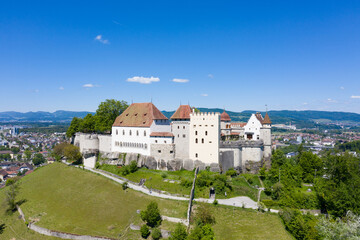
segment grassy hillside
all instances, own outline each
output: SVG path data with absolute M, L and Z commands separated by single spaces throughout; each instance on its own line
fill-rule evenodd
M 39 169 L 22 179 L 20 183 L 21 188 L 19 198 L 27 200 L 21 206 L 28 220 L 35 219 L 38 225 L 47 228 L 65 232 L 103 236 L 125 239 L 140 239 L 140 233 L 129 229 L 130 223 L 141 224 L 140 216 L 135 210 L 144 209 L 151 200 L 158 202 L 162 214 L 167 216 L 185 218 L 186 216 L 187 202 L 166 200 L 151 197 L 129 189 L 125 193 L 120 185 L 104 177 L 87 171 L 57 163 Z M 258 213 L 254 211 L 217 206 L 214 212 L 217 222 L 214 228 L 217 239 L 290 239 L 277 215 L 265 213 Z M 31 231 L 27 230 L 25 224 L 17 218 L 18 214 L 7 216 L 0 212 L 0 225 L 3 221 L 7 226 L 0 239 L 53 239 L 41 236 Z M 164 222 L 162 228 L 169 230 L 173 228 L 174 223 Z M 0 190 L 0 201 L 3 202 L 5 189 Z

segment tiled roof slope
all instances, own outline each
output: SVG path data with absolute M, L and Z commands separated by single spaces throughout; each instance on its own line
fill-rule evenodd
M 152 137 L 174 137 L 174 135 L 172 133 L 168 132 L 153 132 L 149 135 Z
M 176 112 L 172 115 L 170 119 L 174 120 L 179 119 L 190 119 L 190 114 L 192 111 L 190 106 L 188 105 L 180 105 Z
M 259 120 L 261 124 L 263 124 L 263 120 L 264 120 L 261 114 L 262 113 L 257 112 L 255 115 L 258 120 Z
M 229 115 L 224 111 L 226 110 L 224 110 L 220 117 L 220 120 L 223 121 L 231 121 L 231 119 Z
M 264 124 L 272 124 L 272 123 L 268 114 L 267 112 L 264 118 L 263 123 Z
M 151 103 L 133 103 L 119 116 L 118 116 L 114 122 L 113 126 L 126 127 L 150 127 L 154 119 L 155 120 L 168 120 L 168 118 L 163 115 L 160 110 L 159 110 Z

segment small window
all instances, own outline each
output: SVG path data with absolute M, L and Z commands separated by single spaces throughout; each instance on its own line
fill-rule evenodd
M 193 125 L 194 129 L 196 126 L 197 125 Z
M 204 143 L 204 138 L 202 138 L 202 143 Z
M 214 127 L 214 125 L 211 125 L 211 127 Z
M 161 153 L 161 150 L 158 150 L 158 153 Z
M 195 135 L 198 135 L 198 133 L 199 132 L 195 131 Z
M 165 144 L 168 142 L 164 141 Z
M 183 138 L 187 137 L 185 136 L 187 135 L 183 134 Z
M 206 130 L 205 133 L 206 137 L 208 134 L 208 132 Z
M 170 151 L 170 154 L 174 153 L 172 152 L 174 151 Z
M 129 133 L 130 137 L 132 135 L 132 131 L 130 129 Z
M 139 131 L 137 129 L 136 135 L 139 136 Z
M 156 143 L 159 141 L 155 140 L 155 144 Z
M 209 141 L 209 143 L 212 143 L 212 141 Z
M 144 136 L 146 136 L 146 131 L 144 131 Z
M 125 135 L 125 130 L 123 130 L 123 135 Z
M 179 135 L 178 133 L 178 137 L 179 139 Z
M 180 128 L 178 125 L 178 130 Z
M 198 139 L 196 137 L 195 142 L 196 143 L 198 143 Z
M 197 154 L 196 152 L 195 157 L 198 158 L 198 153 Z
M 118 130 L 116 130 L 116 135 L 118 135 Z
M 185 126 L 183 126 L 183 129 L 185 129 Z

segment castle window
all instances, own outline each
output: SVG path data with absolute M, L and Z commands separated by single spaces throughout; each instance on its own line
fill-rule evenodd
M 208 134 L 208 132 L 206 130 L 205 133 L 206 137 Z
M 178 125 L 178 130 L 180 128 Z
M 179 139 L 179 135 L 178 133 L 178 137 Z
M 158 150 L 158 153 L 161 153 L 161 150 Z
M 211 125 L 211 127 L 214 127 L 214 125 Z
M 198 139 L 196 137 L 195 142 L 196 143 L 198 143 Z
M 155 140 L 155 144 L 156 143 L 159 141 Z
M 132 135 L 132 131 L 130 129 L 129 133 L 130 137 Z
M 195 135 L 197 135 L 197 131 L 195 131 Z
M 116 135 L 118 135 L 118 130 L 116 130 Z
M 136 134 L 138 137 L 139 135 L 139 131 L 137 129 Z
M 187 135 L 183 134 L 183 138 L 187 137 L 185 136 Z
M 257 135 L 257 139 L 259 140 L 259 135 Z
M 185 126 L 183 126 L 183 129 L 185 129 Z
M 204 143 L 204 138 L 202 138 L 202 143 Z
M 164 139 L 164 143 L 166 144 L 167 143 Z
M 194 129 L 196 126 L 197 125 L 193 125 Z
M 174 153 L 172 152 L 174 151 L 170 151 L 170 154 Z
M 144 148 L 147 149 L 147 144 L 146 145 L 145 143 Z
M 123 130 L 123 135 L 125 135 L 125 130 Z
M 198 158 L 198 153 L 197 154 L 196 152 L 195 157 Z
M 146 136 L 146 131 L 144 131 L 144 136 Z

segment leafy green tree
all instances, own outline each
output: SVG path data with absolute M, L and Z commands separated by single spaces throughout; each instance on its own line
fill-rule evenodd
M 299 159 L 299 163 L 303 171 L 303 180 L 306 182 L 312 182 L 314 181 L 315 173 L 321 175 L 323 167 L 323 164 L 321 159 L 316 155 L 311 152 L 303 152 L 300 157 Z
M 231 168 L 227 171 L 226 172 L 227 177 L 228 176 L 235 177 L 237 175 L 237 171 L 232 168 Z
M 15 154 L 19 153 L 20 149 L 17 147 L 13 147 L 12 146 L 11 151 Z
M 151 236 L 153 240 L 158 240 L 162 238 L 162 235 L 160 229 L 156 228 L 155 227 L 152 231 Z
M 129 164 L 129 169 L 131 173 L 133 173 L 137 171 L 138 170 L 137 163 L 136 161 L 131 161 L 130 166 Z
M 16 207 L 17 203 L 16 198 L 18 194 L 19 190 L 19 187 L 16 181 L 8 186 L 8 190 L 5 193 L 5 200 L 8 207 L 7 211 L 12 212 L 16 210 Z
M 80 125 L 80 131 L 86 133 L 91 133 L 95 131 L 95 127 L 96 117 L 89 113 L 90 114 L 87 114 L 81 122 Z
M 45 159 L 43 155 L 39 153 L 37 153 L 36 155 L 35 153 L 33 160 L 32 159 L 33 164 L 37 166 L 38 165 L 43 164 L 41 163 L 45 163 L 46 160 Z
M 215 239 L 215 237 L 213 229 L 212 229 L 211 225 L 207 224 L 202 226 L 197 226 L 192 230 L 187 239 L 188 240 L 211 240 Z
M 186 229 L 184 225 L 180 223 L 177 223 L 175 228 L 173 232 L 172 231 L 170 238 L 169 236 L 169 240 L 186 240 L 188 235 Z
M 151 227 L 155 227 L 160 226 L 162 221 L 160 213 L 160 211 L 156 202 L 152 201 L 153 202 L 150 202 L 145 211 L 141 211 L 140 215 L 142 220 L 147 223 L 147 225 Z
M 63 143 L 56 145 L 53 150 L 52 155 L 55 156 L 56 159 L 61 159 L 62 157 L 66 157 L 67 159 L 67 160 L 75 162 L 77 164 L 81 163 L 82 157 L 81 153 L 80 152 L 79 147 L 73 145 L 68 143 Z
M 31 160 L 32 152 L 28 149 L 27 148 L 24 152 L 26 160 L 29 161 Z
M 127 102 L 123 101 L 119 101 L 112 99 L 108 99 L 105 101 L 100 103 L 96 112 L 96 117 L 95 130 L 99 132 L 107 132 L 111 131 L 112 126 L 115 120 L 128 106 Z
M 146 225 L 142 225 L 142 228 L 141 226 L 140 231 L 142 238 L 147 239 L 150 234 L 150 231 L 148 226 Z
M 70 125 L 66 133 L 66 136 L 70 138 L 70 137 L 74 136 L 76 132 L 80 132 L 82 128 L 81 126 L 82 124 L 83 119 L 76 117 L 75 116 L 72 120 Z

